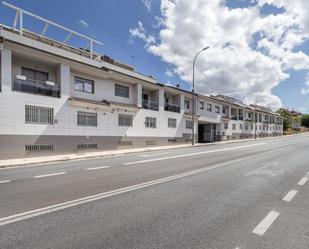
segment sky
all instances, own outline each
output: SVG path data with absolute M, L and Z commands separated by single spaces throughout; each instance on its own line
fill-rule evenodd
M 274 108 L 286 107 L 309 114 L 309 0 L 157 0 L 77 0 L 71 1 L 55 0 L 51 1 L 35 0 L 6 0 L 10 3 L 103 42 L 103 45 L 95 45 L 95 51 L 112 57 L 117 60 L 133 65 L 136 71 L 156 78 L 159 82 L 172 85 L 178 84 L 183 88 L 190 91 L 192 79 L 192 64 L 195 54 L 208 45 L 209 49 L 200 54 L 196 62 L 195 81 L 196 91 L 202 94 L 226 94 L 238 98 L 247 103 L 255 103 Z M 0 4 L 0 23 L 11 26 L 15 15 L 14 11 Z M 35 32 L 41 32 L 43 24 L 31 18 L 25 18 L 24 23 L 26 28 Z M 63 40 L 67 34 L 51 27 L 45 35 L 58 40 Z M 73 37 L 68 42 L 73 46 L 82 47 L 86 46 L 85 41 Z

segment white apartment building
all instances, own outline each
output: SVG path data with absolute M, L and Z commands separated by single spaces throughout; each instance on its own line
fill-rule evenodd
M 68 29 L 67 40 L 74 35 L 82 38 L 89 42 L 90 48 L 82 49 L 66 45 L 66 41 L 56 41 L 43 36 L 49 25 L 56 25 L 43 18 L 39 19 L 48 24 L 39 35 L 23 28 L 22 23 L 17 30 L 16 25 L 22 18 L 23 9 L 18 11 L 13 27 L 0 26 L 0 153 L 0 159 L 50 154 L 69 153 L 87 150 L 101 150 L 160 145 L 191 142 L 192 122 L 192 93 L 175 87 L 167 86 L 158 82 L 153 78 L 138 73 L 130 66 L 94 52 L 93 47 L 96 41 Z M 248 106 L 224 96 L 209 97 L 195 94 L 195 139 L 200 142 L 208 142 L 232 139 L 253 138 L 256 131 L 258 137 L 282 135 L 282 122 L 280 116 L 266 108 L 255 106 Z

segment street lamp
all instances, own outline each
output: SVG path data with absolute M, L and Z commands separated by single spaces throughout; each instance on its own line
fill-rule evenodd
M 194 123 L 195 111 L 195 92 L 194 83 L 195 77 L 194 79 L 195 73 L 195 63 L 197 58 L 199 54 L 208 49 L 210 48 L 208 46 L 204 48 L 199 51 L 195 56 L 193 62 L 193 69 L 192 86 L 192 145 L 194 145 L 194 125 L 195 127 Z

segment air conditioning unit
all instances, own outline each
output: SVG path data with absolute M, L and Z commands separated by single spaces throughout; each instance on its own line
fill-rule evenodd
M 50 81 L 46 81 L 46 84 L 50 86 L 55 86 L 55 82 Z
M 25 81 L 26 79 L 27 81 L 27 77 L 23 75 L 16 75 L 16 79 Z

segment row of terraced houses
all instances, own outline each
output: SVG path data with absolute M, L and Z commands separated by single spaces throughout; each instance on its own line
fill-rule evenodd
M 0 25 L 0 70 L 0 155 L 2 159 L 46 154 L 69 153 L 85 150 L 100 150 L 164 145 L 168 144 L 191 143 L 193 122 L 195 127 L 195 140 L 199 143 L 259 137 L 278 136 L 282 134 L 282 119 L 280 115 L 267 108 L 255 105 L 247 105 L 230 97 L 221 95 L 211 96 L 195 94 L 195 104 L 192 103 L 192 93 L 179 88 L 162 84 L 155 79 L 136 72 L 133 67 L 94 52 L 93 48 L 95 41 L 83 36 L 90 41 L 90 48 L 82 49 L 66 45 L 65 41 L 60 42 L 47 38 L 44 34 L 44 30 L 39 34 L 28 31 L 20 24 L 17 28 L 18 16 L 21 20 L 20 11 L 16 16 L 13 27 Z M 195 106 L 195 119 L 192 123 L 192 106 Z M 71 35 L 81 35 L 72 31 Z

